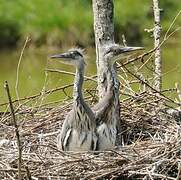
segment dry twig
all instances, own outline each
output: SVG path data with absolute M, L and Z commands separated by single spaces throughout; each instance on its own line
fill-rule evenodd
M 16 75 L 16 79 L 15 88 L 17 99 L 19 100 L 18 83 L 19 83 L 19 72 L 20 66 L 24 52 L 25 49 L 27 45 L 28 41 L 30 41 L 29 37 L 26 38 L 26 39 L 23 47 L 20 55 L 17 67 Z
M 18 176 L 19 180 L 23 179 L 22 178 L 21 165 L 22 167 L 22 148 L 20 138 L 20 136 L 17 123 L 16 120 L 16 119 L 13 106 L 10 93 L 8 83 L 6 80 L 4 86 L 6 90 L 9 103 L 10 107 L 11 114 L 13 121 L 13 122 L 15 129 L 16 136 L 17 140 L 18 152 Z

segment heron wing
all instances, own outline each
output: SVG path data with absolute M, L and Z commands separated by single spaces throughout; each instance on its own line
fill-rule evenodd
M 106 119 L 107 114 L 111 108 L 111 107 L 113 104 L 113 97 L 111 93 L 107 93 L 92 109 L 95 114 L 96 122 L 97 126 L 98 125 L 102 124 L 105 119 Z
M 59 140 L 58 144 L 62 144 L 60 145 L 62 150 L 67 150 L 68 148 L 71 137 L 72 131 L 73 114 L 73 113 L 74 112 L 70 111 L 65 120 L 63 124 L 62 129 L 60 134 L 60 138 L 58 138 L 58 142 Z

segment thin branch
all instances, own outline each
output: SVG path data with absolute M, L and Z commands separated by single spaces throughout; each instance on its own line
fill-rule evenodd
M 22 178 L 22 173 L 21 169 L 22 163 L 22 149 L 21 145 L 20 136 L 17 123 L 16 120 L 15 114 L 14 111 L 13 104 L 12 102 L 9 88 L 8 83 L 9 82 L 5 81 L 4 86 L 7 93 L 9 103 L 10 107 L 11 114 L 13 121 L 13 122 L 15 129 L 16 136 L 18 149 L 18 179 L 21 180 Z
M 153 35 L 154 33 L 154 48 L 156 48 L 155 53 L 155 66 L 154 79 L 155 77 L 154 85 L 155 89 L 160 92 L 161 91 L 162 79 L 162 75 L 161 77 L 162 72 L 162 68 L 161 53 L 160 41 L 161 35 L 161 29 L 160 14 L 159 1 L 157 0 L 153 0 L 153 7 L 154 17 L 155 25 Z
M 52 89 L 48 90 L 44 92 L 43 93 L 46 94 L 54 93 L 54 92 L 68 88 L 73 86 L 74 84 L 73 83 L 68 85 L 67 85 Z M 22 101 L 26 100 L 35 99 L 42 95 L 42 91 L 41 93 L 40 91 L 39 93 L 34 95 L 22 98 L 18 99 L 20 100 L 17 99 L 12 101 L 12 103 L 19 102 L 17 101 Z M 0 104 L 0 106 L 8 105 L 7 101 L 6 103 L 4 103 Z
M 171 36 L 181 29 L 181 27 L 176 28 L 174 31 L 169 34 L 168 34 L 171 28 L 174 24 L 181 12 L 180 10 L 179 12 L 175 17 L 173 21 L 169 27 L 167 31 L 164 36 L 163 40 L 162 41 L 159 45 L 158 47 L 154 48 L 154 49 L 153 53 L 157 48 L 160 48 Z M 148 62 L 153 56 L 153 54 L 151 54 L 151 55 L 138 69 L 138 71 L 142 69 L 143 66 L 144 68 L 144 64 L 145 66 Z
M 43 101 L 45 98 L 46 97 L 49 95 L 45 96 L 47 94 L 44 93 L 46 89 L 46 87 L 48 80 L 48 74 L 45 70 L 45 75 L 44 84 L 42 88 L 40 97 L 36 99 L 36 100 L 33 106 L 32 107 L 32 111 L 34 106 L 35 107 L 39 102 L 39 107 L 40 109 L 42 102 L 43 104 Z
M 141 83 L 143 83 L 150 88 L 153 92 L 158 93 L 163 97 L 166 101 L 171 102 L 175 104 L 180 106 L 181 104 L 181 103 L 178 103 L 171 99 L 166 96 L 158 91 L 145 81 L 133 73 L 125 66 L 124 67 L 127 71 L 129 73 L 136 78 L 140 80 Z
M 178 171 L 177 175 L 176 180 L 179 180 L 181 177 L 181 162 L 178 162 Z
M 181 9 L 174 18 L 172 22 L 164 36 L 164 40 L 166 40 L 168 38 L 168 34 L 171 29 L 173 26 L 175 22 L 181 13 Z
M 179 88 L 179 84 L 177 83 L 175 83 L 176 90 L 178 97 L 180 103 L 181 101 L 181 90 Z
M 126 47 L 127 46 L 127 42 L 124 34 L 122 34 L 123 45 Z
M 153 49 L 149 50 L 149 51 L 142 54 L 130 60 L 129 60 L 126 62 L 122 64 L 117 66 L 117 68 L 120 68 L 124 66 L 134 62 L 140 59 L 143 60 L 144 57 L 149 55 L 153 53 L 155 50 L 156 49 Z
M 18 83 L 19 85 L 19 74 L 20 66 L 24 52 L 24 51 L 29 40 L 30 40 L 28 36 L 25 41 L 24 45 L 21 51 L 18 63 L 16 73 L 16 79 L 15 88 L 17 99 L 19 100 Z
M 156 173 L 154 173 L 150 172 L 152 176 L 156 176 L 154 177 L 158 178 L 171 180 L 175 180 L 175 178 L 160 174 Z M 145 172 L 133 171 L 131 169 L 130 173 L 136 175 L 134 174 L 139 175 L 148 175 L 148 172 Z
M 25 166 L 26 171 L 28 180 L 32 180 L 31 174 L 28 167 L 29 166 Z
M 53 93 L 60 90 L 64 91 L 66 89 L 73 86 L 75 84 L 71 83 L 73 84 L 70 84 L 63 86 L 48 90 L 43 92 L 44 95 Z M 31 96 L 25 97 L 18 99 L 13 100 L 12 102 L 15 103 L 19 101 L 22 101 L 35 99 L 42 95 L 42 92 L 38 92 L 40 93 Z M 0 106 L 3 106 L 8 105 L 8 102 L 4 102 L 6 103 L 1 103 Z M 93 76 L 89 79 L 85 79 L 85 81 L 92 80 L 93 77 L 97 77 L 95 76 Z
M 73 86 L 75 84 L 71 83 L 73 84 L 70 84 L 63 86 L 48 90 L 44 91 L 43 93 L 44 95 L 53 93 L 57 91 L 62 90 L 62 91 L 68 88 Z M 19 101 L 22 101 L 35 99 L 42 95 L 42 92 L 40 92 L 36 94 L 31 96 L 25 97 L 18 99 L 13 100 L 12 103 L 15 103 Z M 8 102 L 4 102 L 6 103 L 1 103 L 0 106 L 3 106 L 8 105 Z M 84 80 L 87 81 L 92 80 L 92 78 L 96 77 L 97 76 L 92 76 L 91 79 L 86 79 Z
M 60 73 L 70 75 L 75 76 L 75 73 L 61 70 L 55 69 L 45 69 L 45 71 L 49 72 Z M 97 82 L 95 78 L 98 76 L 96 75 L 94 75 L 90 77 L 86 76 L 84 76 L 85 80 L 90 80 L 96 82 Z

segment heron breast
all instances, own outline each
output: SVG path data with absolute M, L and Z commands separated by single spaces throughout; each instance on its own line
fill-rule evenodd
M 113 149 L 115 146 L 116 136 L 117 132 L 116 127 L 112 126 L 108 126 L 108 125 L 104 123 L 102 124 L 97 128 L 98 138 L 98 150 L 106 150 Z
M 92 142 L 93 141 L 97 141 L 94 138 L 95 136 L 93 132 L 92 131 L 84 132 L 79 133 L 75 128 L 72 132 L 72 136 L 71 140 L 69 144 L 69 151 L 87 151 L 91 150 Z

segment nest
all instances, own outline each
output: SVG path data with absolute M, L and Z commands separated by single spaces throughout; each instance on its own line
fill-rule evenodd
M 152 92 L 147 91 L 128 98 L 120 103 L 121 109 L 121 132 L 118 137 L 120 143 L 115 150 L 102 152 L 67 152 L 59 151 L 56 146 L 56 138 L 66 114 L 71 109 L 71 103 L 61 105 L 57 105 L 53 108 L 48 106 L 30 109 L 31 108 L 20 106 L 16 114 L 22 149 L 21 175 L 23 179 L 43 180 L 50 179 L 54 180 L 59 179 L 147 179 L 181 179 L 181 121 L 168 113 L 165 99 Z M 0 179 L 18 179 L 18 169 L 17 165 L 18 159 L 18 147 L 15 132 L 15 127 L 13 126 L 10 114 L 8 113 L 1 114 L 0 135 Z
M 121 76 L 120 83 L 122 79 L 121 97 L 120 108 L 121 112 L 119 133 L 117 139 L 117 145 L 114 150 L 101 152 L 64 152 L 57 149 L 56 142 L 57 135 L 60 131 L 66 115 L 70 110 L 72 105 L 72 99 L 67 94 L 65 90 L 74 85 L 72 84 L 45 91 L 29 97 L 13 101 L 13 105 L 15 110 L 16 121 L 13 122 L 10 112 L 4 112 L 0 113 L 0 179 L 6 180 L 13 179 L 43 180 L 74 179 L 154 179 L 181 179 L 181 111 L 178 111 L 180 104 L 171 99 L 163 93 L 167 92 L 168 96 L 175 90 L 179 95 L 178 88 L 169 90 L 159 93 L 146 81 L 143 75 L 138 73 L 136 68 L 134 73 L 125 66 L 124 74 L 128 73 L 133 77 L 132 81 L 125 80 Z M 61 90 L 70 101 L 46 104 L 35 107 L 45 96 Z M 95 90 L 89 88 L 85 97 L 90 104 L 96 101 Z M 139 92 L 134 92 L 129 84 L 136 82 L 140 87 Z M 95 81 L 95 76 L 85 77 L 85 81 Z M 1 106 L 7 105 L 5 103 L 0 105 Z M 34 102 L 38 97 L 38 101 Z M 29 105 L 25 104 L 29 101 Z M 30 104 L 34 104 L 31 108 Z

